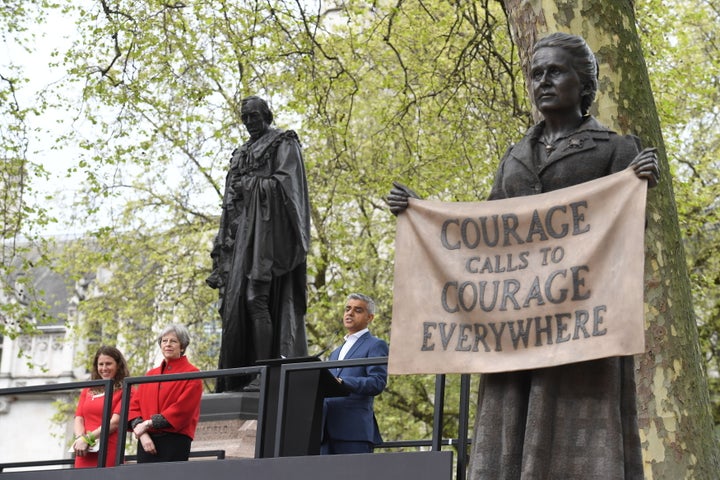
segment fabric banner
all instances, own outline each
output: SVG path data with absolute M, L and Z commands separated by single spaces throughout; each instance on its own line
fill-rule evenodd
M 483 202 L 443 202 L 410 199 L 409 208 L 397 218 L 393 312 L 389 358 L 389 374 L 487 373 L 538 368 L 614 356 L 637 354 L 644 351 L 643 289 L 645 213 L 647 182 L 637 178 L 631 168 L 598 180 L 539 195 Z

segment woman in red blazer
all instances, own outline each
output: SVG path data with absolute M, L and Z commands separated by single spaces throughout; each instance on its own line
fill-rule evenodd
M 192 441 L 199 419 L 202 390 L 202 381 L 198 379 L 156 383 L 140 384 L 132 396 L 129 413 L 130 426 L 138 439 L 137 458 L 138 463 L 144 463 L 188 460 Z M 185 326 L 172 323 L 162 331 L 157 340 L 164 358 L 160 366 L 150 370 L 146 375 L 156 375 L 199 371 L 196 367 L 190 363 L 185 355 L 186 349 L 190 342 L 189 334 Z

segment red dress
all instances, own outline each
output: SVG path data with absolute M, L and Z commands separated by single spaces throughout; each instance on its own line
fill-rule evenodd
M 82 390 L 79 399 L 75 414 L 76 417 L 83 417 L 86 431 L 93 431 L 101 425 L 105 396 L 104 392 L 99 394 L 95 394 L 88 388 Z M 97 466 L 98 458 L 98 453 L 87 452 L 85 456 L 75 456 L 75 468 L 91 468 Z M 108 446 L 105 466 L 114 466 L 118 437 L 117 430 L 108 436 Z M 122 390 L 117 390 L 113 392 L 112 407 L 112 414 L 120 414 L 120 403 L 122 394 Z

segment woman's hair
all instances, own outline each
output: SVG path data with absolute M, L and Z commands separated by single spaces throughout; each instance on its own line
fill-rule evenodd
M 99 347 L 93 359 L 93 362 L 91 374 L 91 379 L 96 380 L 102 378 L 98 370 L 98 363 L 100 355 L 108 356 L 114 359 L 117 364 L 117 370 L 114 377 L 116 387 L 122 384 L 123 379 L 129 375 L 129 370 L 127 366 L 127 363 L 123 355 L 116 347 L 103 345 Z
M 578 75 L 583 86 L 588 88 L 581 100 L 581 110 L 583 115 L 586 115 L 595 98 L 598 88 L 598 80 L 599 72 L 597 60 L 594 54 L 583 38 L 579 36 L 560 32 L 556 32 L 541 39 L 536 42 L 532 50 L 533 55 L 541 48 L 555 47 L 562 48 L 570 54 L 573 60 L 571 65 Z
M 178 324 L 170 324 L 163 329 L 157 338 L 157 342 L 159 346 L 161 346 L 163 337 L 170 333 L 174 333 L 177 337 L 180 342 L 181 350 L 181 354 L 184 354 L 186 349 L 190 343 L 190 337 L 189 333 L 187 329 L 184 325 Z
M 362 301 L 366 303 L 367 307 L 368 314 L 373 315 L 375 314 L 375 304 L 374 300 L 370 297 L 366 295 L 359 293 L 352 293 L 348 296 L 346 301 L 353 299 Z

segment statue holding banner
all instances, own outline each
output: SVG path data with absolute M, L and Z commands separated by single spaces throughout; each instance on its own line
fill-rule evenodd
M 469 479 L 478 479 L 586 478 L 643 479 L 643 468 L 637 420 L 633 356 L 610 356 L 587 361 L 576 361 L 543 368 L 511 369 L 482 374 L 474 431 Z M 489 200 L 512 199 L 554 191 L 592 181 L 630 168 L 652 188 L 659 182 L 659 171 L 655 149 L 641 150 L 639 139 L 631 135 L 619 135 L 602 125 L 588 113 L 598 87 L 598 65 L 593 53 L 581 37 L 556 32 L 538 41 L 533 49 L 530 80 L 534 103 L 545 119 L 529 130 L 519 142 L 509 148 L 499 164 Z M 426 320 L 422 348 L 434 352 L 452 342 L 456 350 L 478 351 L 478 332 L 459 334 L 448 328 L 435 335 L 444 325 Z M 529 270 L 535 267 L 529 253 L 513 257 L 516 263 L 511 265 L 509 256 L 489 256 L 483 264 L 478 255 L 475 271 Z M 505 229 L 506 240 L 521 242 L 538 238 L 547 232 L 560 235 L 557 224 L 538 220 L 524 238 L 516 226 L 499 223 L 495 214 L 495 230 Z M 567 221 L 562 227 L 584 233 L 588 227 L 583 204 L 553 206 L 557 219 L 562 213 Z M 386 200 L 393 214 L 403 214 L 416 194 L 404 185 L 395 182 Z M 557 318 L 557 333 L 550 335 L 548 326 L 537 331 L 545 333 L 549 343 L 571 342 L 573 334 L 563 330 L 568 325 Z M 590 296 L 590 287 L 583 283 L 587 271 L 577 270 L 569 281 L 578 297 Z M 479 225 L 475 231 L 492 232 L 492 215 L 457 223 L 463 227 L 475 220 Z M 544 285 L 541 280 L 527 295 L 527 303 L 543 303 Z M 447 302 L 446 311 L 469 307 L 456 298 L 455 303 Z M 503 290 L 498 301 L 515 300 L 512 289 Z M 448 248 L 455 248 L 457 239 L 438 235 Z M 514 328 L 520 329 L 526 321 L 529 330 L 530 318 L 522 318 Z M 483 346 L 488 353 L 496 345 L 489 342 Z M 441 291 L 458 291 L 457 283 Z M 390 366 L 392 374 L 393 351 L 391 347 Z M 485 304 L 480 313 L 490 311 Z M 623 264 L 615 268 L 622 274 Z

